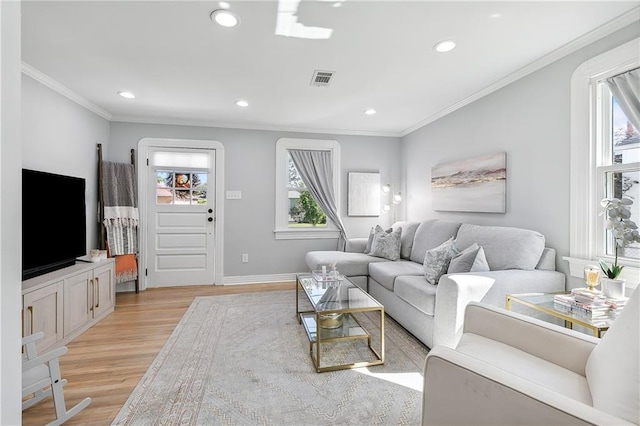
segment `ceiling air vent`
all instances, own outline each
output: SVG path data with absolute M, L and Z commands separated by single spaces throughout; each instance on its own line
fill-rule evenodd
M 325 71 L 315 70 L 311 81 L 311 85 L 314 86 L 324 87 L 328 86 L 335 73 L 334 71 Z

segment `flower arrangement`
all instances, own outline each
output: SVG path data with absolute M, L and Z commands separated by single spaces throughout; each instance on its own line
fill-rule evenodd
M 599 260 L 600 267 L 605 275 L 611 279 L 617 279 L 621 272 L 624 266 L 618 264 L 618 249 L 623 248 L 627 245 L 634 242 L 640 242 L 640 234 L 638 231 L 638 227 L 634 221 L 630 220 L 631 214 L 629 207 L 634 202 L 629 198 L 621 198 L 623 199 L 611 198 L 606 198 L 601 201 L 601 206 L 605 209 L 601 214 L 607 215 L 606 229 L 610 230 L 615 241 L 614 256 L 614 260 L 613 264 L 609 266 L 605 261 Z

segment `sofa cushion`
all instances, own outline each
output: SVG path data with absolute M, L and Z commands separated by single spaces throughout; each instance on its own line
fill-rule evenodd
M 491 270 L 506 270 L 511 269 L 534 270 L 539 261 L 545 246 L 545 239 L 543 235 L 535 231 L 511 227 L 485 226 L 466 224 L 462 224 L 457 232 L 456 245 L 459 250 L 463 250 L 475 243 L 483 247 L 488 264 Z
M 592 395 L 594 408 L 605 412 L 633 423 L 638 423 L 640 416 L 640 345 L 639 341 L 640 307 L 640 290 L 635 289 L 623 310 L 599 343 L 592 351 L 586 363 L 586 375 Z
M 375 262 L 390 262 L 383 258 L 370 256 L 363 253 L 357 253 L 337 251 L 310 251 L 305 256 L 305 261 L 310 270 L 320 269 L 324 265 L 326 266 L 332 263 L 336 263 L 337 270 L 348 277 L 355 276 L 368 275 L 368 268 L 370 263 Z
M 461 223 L 436 220 L 428 220 L 420 223 L 416 230 L 410 259 L 421 264 L 424 262 L 425 255 L 427 251 L 438 246 L 450 238 L 455 236 Z
M 428 284 L 424 276 L 400 276 L 396 278 L 394 286 L 394 294 L 398 297 L 417 309 L 426 314 L 433 316 L 435 311 L 435 299 L 437 287 Z
M 392 225 L 392 229 L 402 228 L 401 241 L 401 253 L 400 255 L 402 259 L 410 259 L 414 241 L 415 233 L 420 223 L 421 222 L 397 222 Z
M 371 251 L 368 253 L 372 256 L 380 257 L 394 261 L 400 258 L 401 236 L 402 228 L 398 228 L 391 232 L 381 231 L 375 233 L 371 246 Z
M 369 276 L 381 285 L 391 291 L 394 291 L 394 282 L 396 277 L 406 275 L 418 275 L 422 276 L 423 272 L 421 264 L 409 261 L 400 260 L 395 262 L 373 263 L 369 265 Z
M 456 253 L 456 250 L 453 243 L 453 236 L 436 248 L 431 249 L 426 252 L 423 265 L 424 267 L 424 274 L 428 283 L 433 284 L 437 284 L 441 276 L 447 272 L 450 262 Z
M 456 351 L 496 366 L 509 373 L 590 406 L 592 405 L 591 395 L 587 381 L 585 377 L 565 368 L 498 341 L 471 333 L 464 333 L 456 347 Z M 528 338 L 523 335 L 523 339 Z

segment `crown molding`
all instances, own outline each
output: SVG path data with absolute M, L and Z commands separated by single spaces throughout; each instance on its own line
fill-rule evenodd
M 172 125 L 181 126 L 210 127 L 230 129 L 268 131 L 287 132 L 296 133 L 294 132 L 309 134 L 307 133 L 338 135 L 368 136 L 387 137 L 393 137 L 398 138 L 401 136 L 400 132 L 385 132 L 358 130 L 332 129 L 310 128 L 300 128 L 281 126 L 258 125 L 231 123 L 208 121 L 186 120 L 166 119 L 158 117 L 145 118 L 139 117 L 113 116 L 110 121 L 117 122 L 144 124 Z
M 640 21 L 640 7 L 637 7 L 578 38 L 566 44 L 537 60 L 525 66 L 468 97 L 459 101 L 444 109 L 430 116 L 410 127 L 400 132 L 400 137 L 403 137 L 427 125 L 504 87 L 584 47 L 617 31 L 626 26 Z
M 21 72 L 60 94 L 64 96 L 107 120 L 111 121 L 112 115 L 108 112 L 104 110 L 60 83 L 26 63 L 22 61 L 21 68 Z

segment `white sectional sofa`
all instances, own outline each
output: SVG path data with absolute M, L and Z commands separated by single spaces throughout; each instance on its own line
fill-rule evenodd
M 556 292 L 565 290 L 565 275 L 555 270 L 555 249 L 545 247 L 545 237 L 536 231 L 509 227 L 485 226 L 437 220 L 428 220 L 421 222 L 399 222 L 393 225 L 394 231 L 402 227 L 401 238 L 400 259 L 394 261 L 364 254 L 367 238 L 352 239 L 348 242 L 346 251 L 314 251 L 307 253 L 305 259 L 308 267 L 312 270 L 336 262 L 339 270 L 353 282 L 370 293 L 374 298 L 384 305 L 386 312 L 427 346 L 442 345 L 454 348 L 462 333 L 465 306 L 471 301 L 482 302 L 503 308 L 506 294 L 533 292 Z M 490 270 L 486 272 L 471 272 L 444 274 L 435 286 L 426 281 L 423 264 L 426 252 L 439 246 L 452 237 L 456 238 L 455 245 L 460 252 L 475 243 L 482 247 Z

